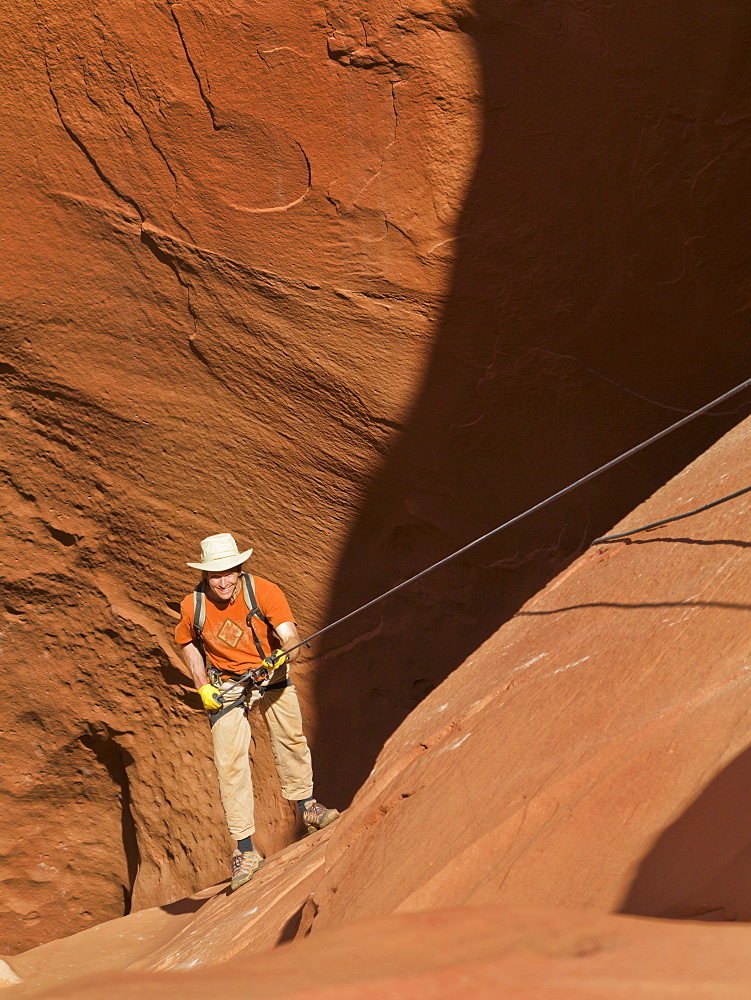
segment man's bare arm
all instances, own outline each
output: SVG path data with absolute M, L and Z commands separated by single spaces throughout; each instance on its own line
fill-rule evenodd
M 285 650 L 300 643 L 301 639 L 296 626 L 293 622 L 285 622 L 276 627 L 275 631 L 282 641 L 282 649 Z M 300 647 L 289 654 L 289 660 L 292 662 L 297 659 L 300 653 Z
M 195 643 L 191 642 L 181 645 L 180 652 L 183 660 L 193 676 L 194 683 L 197 690 L 205 685 L 210 683 L 207 674 L 203 657 Z

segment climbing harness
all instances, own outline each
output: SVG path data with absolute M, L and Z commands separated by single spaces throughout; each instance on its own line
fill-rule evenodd
M 292 684 L 288 678 L 274 684 L 266 684 L 265 680 L 270 674 L 262 667 L 256 667 L 243 674 L 228 670 L 221 671 L 208 659 L 203 638 L 203 631 L 206 615 L 206 596 L 204 582 L 201 579 L 193 591 L 193 628 L 195 636 L 195 643 L 206 664 L 212 682 L 227 680 L 234 681 L 233 687 L 242 689 L 240 695 L 232 702 L 213 712 L 209 712 L 210 725 L 213 726 L 221 717 L 234 708 L 244 705 L 249 691 L 253 687 L 260 692 L 260 697 L 264 697 L 268 691 L 282 690 Z M 256 600 L 253 576 L 242 571 L 240 577 L 245 603 L 248 610 L 245 623 L 250 629 L 254 644 L 261 661 L 266 660 L 266 655 L 252 619 L 258 618 L 273 634 L 281 646 L 281 641 L 269 619 L 261 610 Z
M 214 726 L 222 717 L 235 708 L 240 707 L 245 708 L 249 691 L 254 688 L 260 692 L 260 698 L 264 698 L 269 691 L 282 690 L 292 685 L 288 677 L 280 682 L 273 684 L 257 683 L 247 674 L 239 678 L 235 687 L 241 688 L 241 692 L 236 699 L 228 704 L 223 704 L 221 708 L 214 711 L 208 710 L 210 728 Z M 218 697 L 223 700 L 221 692 Z

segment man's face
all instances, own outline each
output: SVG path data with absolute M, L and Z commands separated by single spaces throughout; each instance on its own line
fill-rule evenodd
M 216 599 L 223 602 L 231 599 L 234 593 L 240 573 L 242 567 L 236 567 L 218 572 L 207 572 L 205 575 L 209 590 L 212 592 Z

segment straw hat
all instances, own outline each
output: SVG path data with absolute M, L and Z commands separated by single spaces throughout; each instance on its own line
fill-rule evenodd
M 220 572 L 240 565 L 252 554 L 252 548 L 241 553 L 233 536 L 227 532 L 206 537 L 201 542 L 200 562 L 194 563 L 188 561 L 187 566 L 201 571 Z

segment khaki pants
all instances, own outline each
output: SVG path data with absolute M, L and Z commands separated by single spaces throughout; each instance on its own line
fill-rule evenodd
M 241 705 L 224 714 L 212 727 L 214 758 L 219 780 L 220 795 L 230 833 L 236 841 L 255 833 L 253 788 L 249 756 L 250 738 L 250 721 Z M 312 797 L 313 785 L 311 755 L 303 730 L 299 703 L 294 685 L 285 688 L 268 692 L 261 698 L 257 690 L 252 691 L 249 700 L 250 708 L 257 704 L 269 730 L 273 754 L 284 797 L 292 802 Z M 236 698 L 240 692 L 230 684 L 222 684 L 221 689 L 227 703 Z

